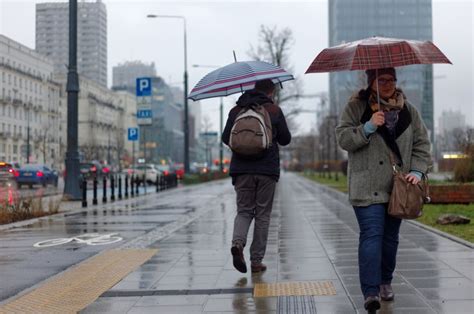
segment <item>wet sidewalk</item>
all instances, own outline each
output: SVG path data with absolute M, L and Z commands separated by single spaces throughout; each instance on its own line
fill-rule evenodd
M 346 196 L 293 174 L 283 174 L 276 192 L 265 261 L 269 269 L 262 274 L 240 273 L 233 268 L 230 253 L 230 246 L 235 210 L 235 195 L 229 180 L 221 181 L 225 197 L 220 196 L 219 204 L 189 224 L 158 241 L 153 241 L 153 235 L 148 236 L 146 247 L 158 249 L 158 253 L 81 312 L 84 313 L 358 313 L 364 313 L 362 297 L 359 286 L 357 262 L 358 228 L 352 209 L 346 200 Z M 473 269 L 474 254 L 472 249 L 406 222 L 402 226 L 397 268 L 393 283 L 396 296 L 395 302 L 383 303 L 380 313 L 471 313 L 474 308 Z M 262 283 L 302 283 L 309 282 L 331 282 L 335 289 L 336 295 L 257 297 L 252 296 L 254 285 Z M 249 264 L 248 245 L 244 253 Z

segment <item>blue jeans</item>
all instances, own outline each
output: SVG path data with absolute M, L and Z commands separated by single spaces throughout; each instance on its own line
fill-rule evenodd
M 360 230 L 358 257 L 359 263 L 359 272 L 361 288 L 364 298 L 371 296 L 378 296 L 379 292 L 379 286 L 382 284 L 387 284 L 391 283 L 396 264 L 396 256 L 398 247 L 399 231 L 401 223 L 401 219 L 395 218 L 387 214 L 387 208 L 388 204 L 373 204 L 366 207 L 360 207 L 354 206 L 355 213 L 357 218 Z

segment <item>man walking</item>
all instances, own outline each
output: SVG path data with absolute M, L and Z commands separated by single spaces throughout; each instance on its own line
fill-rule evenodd
M 255 158 L 246 158 L 234 152 L 232 156 L 229 173 L 237 195 L 237 214 L 235 218 L 231 251 L 233 258 L 233 266 L 242 273 L 247 273 L 247 268 L 243 253 L 247 240 L 248 230 L 253 219 L 255 219 L 253 239 L 250 248 L 251 271 L 254 273 L 266 270 L 266 266 L 262 263 L 265 253 L 267 242 L 271 211 L 276 183 L 279 179 L 280 171 L 279 150 L 278 145 L 288 145 L 292 138 L 287 126 L 286 120 L 280 108 L 273 101 L 275 86 L 271 80 L 257 81 L 254 89 L 247 91 L 239 98 L 235 107 L 230 111 L 226 125 L 222 135 L 222 141 L 229 146 L 232 128 L 237 117 L 241 111 L 250 106 L 261 105 L 268 112 L 271 122 L 271 144 L 261 155 Z

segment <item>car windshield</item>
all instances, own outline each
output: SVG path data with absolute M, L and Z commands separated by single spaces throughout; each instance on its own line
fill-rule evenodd
M 22 169 L 23 170 L 39 170 L 43 168 L 44 167 L 40 165 L 28 164 L 29 165 L 25 165 Z
M 158 170 L 163 171 L 168 171 L 170 170 L 170 166 L 168 165 L 158 165 L 157 168 Z

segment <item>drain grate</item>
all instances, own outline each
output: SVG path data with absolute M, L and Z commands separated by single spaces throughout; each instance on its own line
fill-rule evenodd
M 289 313 L 296 314 L 312 314 L 317 313 L 316 304 L 314 298 L 311 296 L 279 296 L 277 304 L 277 314 L 285 314 Z

